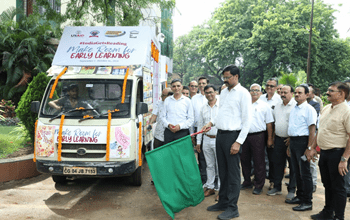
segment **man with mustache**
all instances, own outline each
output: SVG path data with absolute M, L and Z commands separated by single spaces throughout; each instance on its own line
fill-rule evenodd
M 273 110 L 273 114 L 275 122 L 275 130 L 274 147 L 274 151 L 272 156 L 275 167 L 274 172 L 274 187 L 266 193 L 270 196 L 278 195 L 282 195 L 282 181 L 284 174 L 284 170 L 286 163 L 286 158 L 290 166 L 289 176 L 288 193 L 285 199 L 289 200 L 293 198 L 295 193 L 295 184 L 296 186 L 295 176 L 291 162 L 287 152 L 287 148 L 289 147 L 290 140 L 288 136 L 288 128 L 289 118 L 291 110 L 295 107 L 296 103 L 293 97 L 294 90 L 292 86 L 288 85 L 284 85 L 281 90 L 281 96 L 282 102 L 277 104 Z
M 297 104 L 290 112 L 288 128 L 288 135 L 290 138 L 290 144 L 289 148 L 291 157 L 291 164 L 295 173 L 297 184 L 297 188 L 296 197 L 290 200 L 284 201 L 289 204 L 300 204 L 292 209 L 295 211 L 301 211 L 312 210 L 312 188 L 313 186 L 310 168 L 310 162 L 305 157 L 305 152 L 311 149 L 312 144 L 314 140 L 316 127 L 317 115 L 316 110 L 312 106 L 307 103 L 307 99 L 309 91 L 308 85 L 302 84 L 295 89 L 295 99 Z
M 316 150 L 316 146 L 319 146 L 321 150 L 319 162 L 319 165 L 322 182 L 325 188 L 325 205 L 323 209 L 320 213 L 311 216 L 312 219 L 335 219 L 344 220 L 344 216 L 346 204 L 346 193 L 344 176 L 349 172 L 348 167 L 348 160 L 350 156 L 350 109 L 345 101 L 345 100 L 349 95 L 349 87 L 346 83 L 340 82 L 335 82 L 330 84 L 327 93 L 327 99 L 332 103 L 326 106 L 325 106 L 321 113 L 318 132 L 310 151 L 306 151 L 305 153 L 308 160 L 315 160 L 314 157 L 317 156 Z
M 205 131 L 215 125 L 218 130 L 216 137 L 216 150 L 219 172 L 219 176 L 221 183 L 219 194 L 219 202 L 207 208 L 208 211 L 225 211 L 218 216 L 218 219 L 231 219 L 239 216 L 238 208 L 237 204 L 240 192 L 241 181 L 240 168 L 240 164 L 241 146 L 244 142 L 249 131 L 252 120 L 252 108 L 251 97 L 248 91 L 239 83 L 240 73 L 239 69 L 234 65 L 228 65 L 222 72 L 222 78 L 228 88 L 223 89 L 220 95 L 220 102 L 217 117 L 214 118 L 202 128 Z

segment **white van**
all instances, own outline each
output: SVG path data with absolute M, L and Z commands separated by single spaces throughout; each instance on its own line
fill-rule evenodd
M 68 177 L 82 176 L 93 177 L 132 176 L 133 185 L 141 185 L 143 153 L 149 146 L 153 138 L 152 132 L 146 129 L 151 114 L 154 97 L 158 97 L 160 88 L 152 83 L 159 71 L 160 44 L 149 27 L 66 27 L 63 34 L 53 61 L 53 65 L 48 72 L 52 78 L 47 86 L 42 102 L 32 102 L 32 111 L 39 113 L 35 133 L 35 146 L 34 159 L 39 172 L 52 174 L 53 180 L 58 183 L 64 183 Z

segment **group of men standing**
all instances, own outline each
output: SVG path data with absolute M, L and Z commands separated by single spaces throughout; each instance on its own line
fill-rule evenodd
M 270 185 L 267 195 L 280 195 L 286 162 L 289 162 L 290 178 L 286 203 L 299 205 L 292 209 L 298 211 L 312 210 L 312 193 L 315 189 L 310 163 L 317 158 L 316 146 L 320 146 L 321 154 L 319 164 L 322 181 L 325 187 L 325 207 L 319 214 L 311 215 L 311 219 L 344 219 L 346 196 L 344 177 L 348 171 L 347 162 L 350 155 L 350 109 L 345 101 L 349 96 L 349 86 L 341 81 L 331 84 L 327 92 L 328 100 L 332 103 L 323 109 L 318 118 L 317 105 L 312 104 L 313 99 L 310 94 L 314 89 L 305 84 L 299 85 L 295 89 L 289 85 L 278 85 L 277 79 L 269 79 L 266 84 L 266 94 L 262 95 L 261 85 L 251 84 L 249 91 L 239 84 L 240 72 L 235 65 L 228 65 L 222 72 L 222 78 L 227 88 L 221 90 L 220 96 L 216 95 L 216 88 L 209 84 L 208 78 L 202 77 L 197 82 L 191 82 L 188 93 L 192 99 L 187 97 L 180 80 L 172 80 L 171 89 L 174 94 L 169 97 L 169 88 L 163 91 L 164 98 L 152 117 L 152 122 L 159 117 L 157 128 L 159 133 L 164 133 L 164 140 L 155 132 L 155 143 L 160 143 L 157 147 L 183 137 L 193 132 L 202 131 L 193 141 L 198 157 L 202 177 L 206 176 L 203 186 L 205 196 L 213 195 L 218 190 L 217 203 L 207 208 L 208 211 L 223 211 L 217 219 L 231 219 L 239 216 L 237 203 L 241 190 L 254 187 L 253 194 L 258 195 L 262 193 L 267 173 L 270 181 Z M 244 180 L 241 185 L 241 166 Z M 194 94 L 195 89 L 199 88 L 200 94 Z M 253 172 L 255 180 L 250 180 Z M 275 93 L 276 89 L 280 94 Z

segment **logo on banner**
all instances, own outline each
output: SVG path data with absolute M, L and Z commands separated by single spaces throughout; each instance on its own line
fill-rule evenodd
M 90 32 L 91 36 L 89 37 L 100 37 L 98 35 L 100 32 L 96 30 Z
M 107 31 L 105 34 L 106 37 L 119 37 L 124 35 L 127 33 L 124 31 Z
M 130 36 L 128 37 L 133 38 L 137 38 L 137 36 L 139 33 L 140 32 L 135 30 L 130 32 Z
M 71 37 L 84 37 L 84 33 L 83 35 L 82 32 L 78 30 L 77 32 L 76 30 L 76 33 L 71 35 Z

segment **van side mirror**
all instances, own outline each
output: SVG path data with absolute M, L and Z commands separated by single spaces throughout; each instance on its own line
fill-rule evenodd
M 138 102 L 136 108 L 137 108 L 136 111 L 136 115 L 138 115 L 148 113 L 148 104 L 143 102 Z
M 40 103 L 40 101 L 32 101 L 31 104 L 31 108 L 30 106 L 31 112 L 38 113 L 39 113 Z

